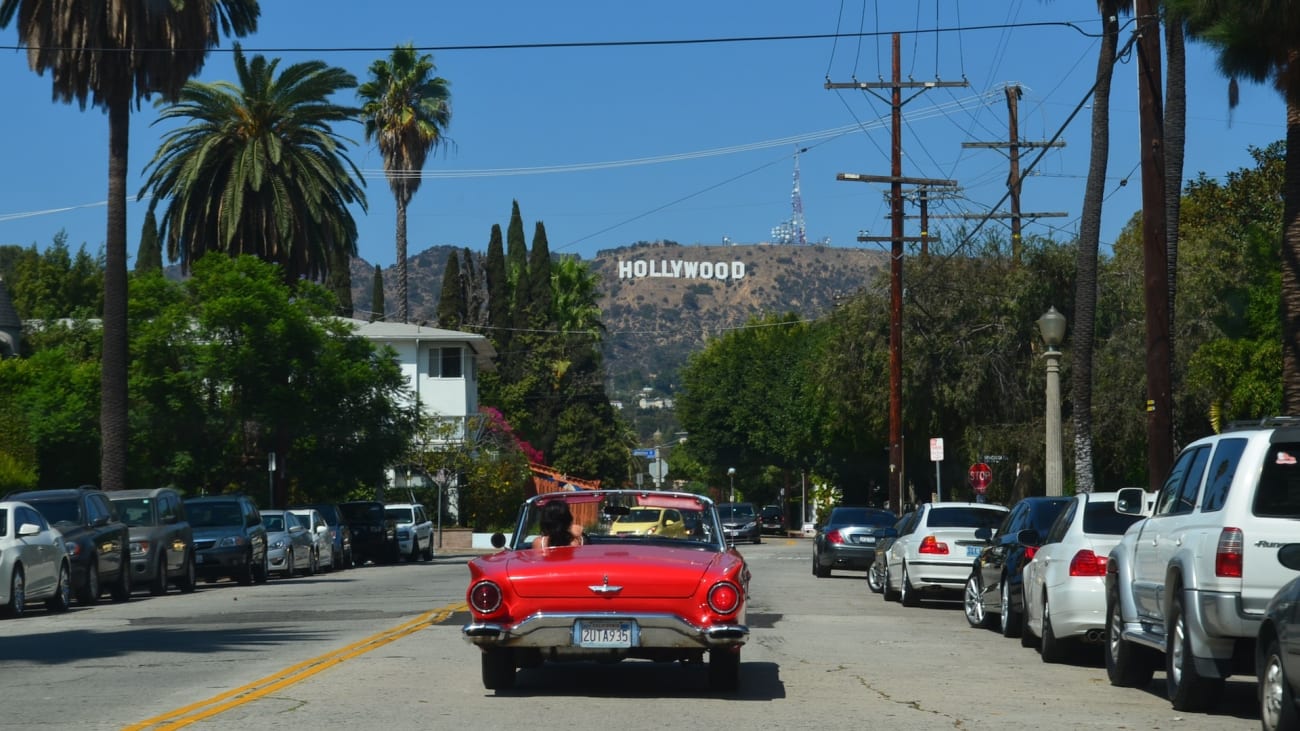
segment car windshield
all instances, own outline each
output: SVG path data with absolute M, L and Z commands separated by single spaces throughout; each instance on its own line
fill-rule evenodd
M 840 507 L 832 510 L 827 523 L 840 525 L 891 526 L 897 518 L 890 512 L 866 508 Z
M 381 505 L 374 503 L 355 503 L 351 504 L 345 504 L 340 507 L 348 521 L 362 521 L 379 522 L 383 520 L 385 513 L 384 509 Z
M 55 499 L 35 501 L 31 500 L 27 501 L 41 513 L 49 523 L 54 524 L 64 523 L 78 525 L 82 523 L 80 508 L 80 501 L 74 498 L 68 499 Z
M 155 525 L 152 507 L 152 500 L 148 498 L 133 498 L 127 499 L 114 500 L 116 508 L 123 521 L 129 526 L 135 527 Z
M 242 525 L 243 521 L 239 505 L 233 502 L 186 504 L 190 524 L 195 528 L 237 526 Z
M 1000 525 L 1006 514 L 1005 510 L 975 507 L 942 507 L 932 509 L 926 521 L 927 527 L 980 528 L 986 527 L 996 529 Z
M 289 529 L 286 525 L 286 519 L 284 514 L 267 514 L 263 513 L 261 517 L 264 524 L 268 532 L 285 532 Z
M 0 537 L 4 537 L 8 535 L 8 508 L 0 508 Z
M 1104 502 L 1090 501 L 1085 508 L 1083 524 L 1083 532 L 1090 534 L 1115 535 L 1122 535 L 1126 532 L 1128 527 L 1143 516 L 1121 514 L 1116 511 L 1113 502 Z
M 584 544 L 633 543 L 649 543 L 707 550 L 724 550 L 723 535 L 713 503 L 706 498 L 691 493 L 601 490 L 552 493 L 530 499 L 521 509 L 513 544 L 515 548 L 528 548 L 541 533 L 540 518 L 543 507 L 552 501 L 566 503 L 575 523 L 581 525 Z
M 390 508 L 385 508 L 385 517 L 400 523 L 413 523 L 413 510 L 410 508 Z
M 739 504 L 722 504 L 717 507 L 718 514 L 724 522 L 729 522 L 753 520 L 755 516 L 755 511 L 753 505 Z
M 327 506 L 311 506 L 312 508 L 317 510 L 328 525 L 335 526 L 338 524 L 338 515 L 336 511 L 331 509 Z

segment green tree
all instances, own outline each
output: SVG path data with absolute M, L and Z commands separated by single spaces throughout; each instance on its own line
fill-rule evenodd
M 137 273 L 162 271 L 162 251 L 158 236 L 157 223 L 154 213 L 151 209 L 147 213 L 141 232 L 135 267 Z
M 51 72 L 54 96 L 68 104 L 75 99 L 84 110 L 88 101 L 107 112 L 109 124 L 109 151 L 100 408 L 102 446 L 100 485 L 109 491 L 126 486 L 128 436 L 127 391 L 127 254 L 126 185 L 130 113 L 132 105 L 157 93 L 163 99 L 175 98 L 187 80 L 202 69 L 208 50 L 218 43 L 222 34 L 241 36 L 255 31 L 260 8 L 255 0 L 177 0 L 164 4 L 142 0 L 130 0 L 93 12 L 86 8 L 54 8 L 38 0 L 1 0 L 0 29 L 8 26 L 16 16 L 19 40 L 28 50 L 29 67 L 40 74 Z M 111 23 L 105 20 L 111 9 Z
M 460 328 L 465 318 L 465 305 L 463 287 L 458 256 L 453 252 L 448 257 L 443 275 L 442 284 L 437 310 L 437 319 L 438 327 L 455 330 Z
M 83 247 L 73 254 L 68 247 L 66 233 L 62 231 L 55 235 L 51 245 L 39 252 L 34 246 L 16 253 L 11 270 L 5 276 L 15 308 L 24 320 L 53 320 L 67 318 L 100 317 L 103 306 L 103 283 L 104 261 L 87 253 Z
M 361 110 L 366 139 L 376 141 L 384 161 L 386 177 L 397 204 L 396 237 L 398 316 L 400 322 L 408 322 L 407 246 L 407 207 L 422 182 L 420 174 L 431 151 L 447 142 L 445 134 L 451 118 L 449 81 L 434 75 L 436 68 L 430 55 L 418 55 L 412 44 L 396 47 L 388 59 L 375 60 L 369 68 L 370 79 L 357 90 L 364 103 Z
M 335 314 L 341 317 L 352 317 L 354 312 L 351 271 L 352 256 L 343 251 L 336 249 L 331 249 L 328 254 L 330 261 L 326 278 L 326 286 L 333 295 L 336 301 Z
M 536 224 L 530 256 L 528 278 L 529 294 L 526 314 L 528 326 L 543 329 L 550 329 L 554 325 L 552 316 L 553 292 L 551 257 L 544 224 L 539 220 Z
M 372 303 L 369 321 L 373 322 L 377 320 L 381 321 L 386 320 L 385 307 L 384 286 L 382 274 L 382 267 L 377 263 L 374 268 L 374 274 L 372 284 Z
M 344 70 L 315 61 L 292 64 L 277 76 L 280 60 L 257 55 L 248 60 L 237 43 L 233 54 L 238 82 L 186 83 L 177 103 L 162 107 L 159 120 L 178 120 L 186 124 L 168 133 L 147 167 L 148 175 L 141 195 L 151 191 L 150 210 L 167 200 L 160 230 L 171 261 L 179 260 L 185 273 L 208 250 L 233 256 L 250 254 L 280 265 L 285 281 L 292 284 L 303 278 L 322 281 L 333 267 L 356 255 L 357 230 L 349 205 L 366 206 L 360 173 L 345 154 L 347 140 L 334 133 L 332 125 L 352 119 L 357 110 L 328 101 L 336 92 L 356 86 L 355 78 Z
M 528 252 L 523 223 L 518 202 L 516 199 L 512 204 L 512 211 L 506 234 L 506 257 L 507 279 L 511 296 L 512 321 L 517 321 L 519 311 L 527 309 L 529 296 L 531 291 L 527 284 L 529 271 L 528 262 Z
M 510 288 L 503 248 L 502 233 L 499 224 L 493 224 L 487 250 L 484 268 L 487 290 L 488 323 L 489 327 L 488 336 L 500 352 L 507 345 L 509 333 Z

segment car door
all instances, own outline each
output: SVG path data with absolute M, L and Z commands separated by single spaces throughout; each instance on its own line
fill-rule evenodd
M 1181 533 L 1191 518 L 1210 453 L 1210 445 L 1199 445 L 1187 449 L 1178 457 L 1157 498 L 1153 515 L 1143 523 L 1133 545 L 1133 598 L 1139 615 L 1159 619 L 1163 617 L 1164 586 L 1169 559 L 1179 547 Z
M 976 560 L 976 566 L 981 575 L 983 596 L 985 605 L 993 607 L 996 611 L 1001 611 L 1001 583 L 1007 557 L 1008 541 L 1013 540 L 1020 527 L 1027 521 L 1028 505 L 1021 501 L 1008 513 Z
M 25 578 L 28 593 L 34 596 L 44 595 L 51 592 L 56 582 L 60 563 L 58 543 L 62 540 L 38 511 L 25 506 L 18 506 L 14 512 L 13 535 L 17 536 L 18 529 L 25 524 L 35 524 L 39 529 L 39 533 L 24 539 L 19 549 L 25 569 Z
M 97 493 L 86 493 L 82 497 L 87 522 L 95 545 L 98 558 L 98 569 L 101 582 L 116 581 L 120 576 L 120 572 L 128 569 L 123 563 L 122 536 L 107 498 Z
M 162 528 L 163 545 L 159 547 L 164 551 L 167 571 L 173 572 L 179 569 L 183 564 L 186 546 L 180 533 L 179 509 L 179 499 L 175 496 L 162 492 L 155 501 L 158 512 L 158 523 Z

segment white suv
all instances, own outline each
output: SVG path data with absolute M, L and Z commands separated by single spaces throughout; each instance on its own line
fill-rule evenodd
M 434 526 L 423 505 L 412 503 L 385 504 L 385 518 L 395 520 L 400 553 L 411 561 L 419 559 L 429 560 L 433 558 Z
M 1269 599 L 1296 574 L 1278 563 L 1277 548 L 1296 539 L 1296 522 L 1300 515 L 1300 420 L 1277 418 L 1196 440 L 1179 454 L 1149 516 L 1133 524 L 1109 556 L 1106 579 L 1107 604 L 1106 661 L 1110 683 L 1121 686 L 1146 686 L 1157 668 L 1166 670 L 1167 695 L 1177 711 L 1205 709 L 1216 704 L 1229 674 L 1254 674 L 1254 642 Z M 1125 488 L 1117 494 L 1116 510 L 1133 516 L 1146 513 L 1141 488 Z

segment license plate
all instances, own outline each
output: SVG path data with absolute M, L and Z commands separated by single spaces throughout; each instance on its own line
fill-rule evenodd
M 629 648 L 633 646 L 636 626 L 635 622 L 629 620 L 609 621 L 587 621 L 576 621 L 574 629 L 574 644 L 584 648 Z
M 874 545 L 876 542 L 876 538 L 873 536 L 861 536 L 858 541 L 860 544 L 869 545 Z
M 967 546 L 967 557 L 978 557 L 982 551 L 982 546 Z

